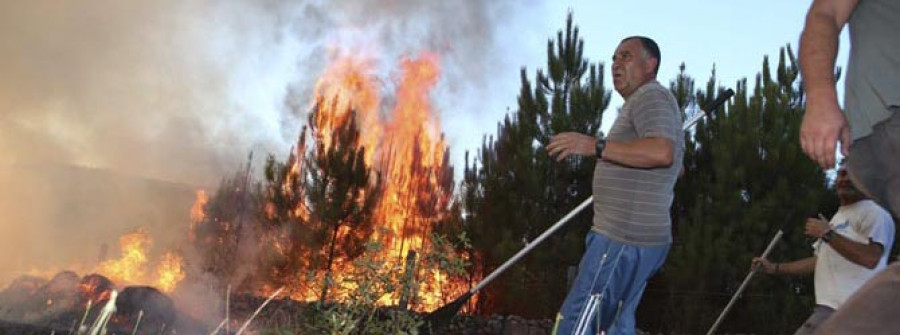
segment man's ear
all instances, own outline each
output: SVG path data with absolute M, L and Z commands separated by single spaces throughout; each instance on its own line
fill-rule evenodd
M 655 71 L 659 63 L 659 59 L 651 57 L 647 59 L 648 64 L 649 62 L 648 71 L 649 69 L 649 74 L 656 75 Z

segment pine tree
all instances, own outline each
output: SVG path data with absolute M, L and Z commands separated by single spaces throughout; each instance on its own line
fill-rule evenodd
M 307 195 L 306 203 L 309 207 L 309 220 L 314 226 L 327 227 L 328 236 L 324 236 L 328 242 L 328 254 L 325 262 L 326 282 L 323 288 L 320 301 L 325 301 L 330 284 L 330 272 L 336 256 L 352 259 L 365 251 L 365 244 L 374 232 L 374 224 L 371 218 L 378 200 L 380 199 L 381 179 L 365 164 L 365 147 L 360 145 L 360 135 L 354 111 L 349 111 L 343 115 L 344 119 L 332 133 L 329 141 L 317 126 L 317 118 L 334 117 L 330 115 L 323 115 L 320 101 L 309 117 L 309 125 L 315 144 L 304 160 L 304 189 Z
M 797 136 L 803 111 L 803 94 L 797 82 L 798 67 L 789 48 L 781 51 L 775 78 L 771 73 L 768 58 L 764 59 L 762 73 L 757 76 L 753 91 L 749 90 L 745 80 L 738 82 L 732 102 L 714 121 L 698 125 L 693 140 L 688 140 L 685 158 L 685 175 L 676 187 L 675 215 L 679 218 L 675 242 L 663 271 L 669 301 L 661 327 L 663 331 L 695 333 L 707 330 L 749 271 L 750 260 L 761 253 L 780 227 L 786 229 L 785 237 L 771 255 L 771 259 L 794 259 L 809 256 L 809 248 L 801 233 L 791 228 L 802 223 L 804 218 L 820 211 L 827 211 L 830 204 L 825 175 L 821 169 L 803 155 Z M 719 330 L 724 332 L 783 333 L 795 330 L 811 309 L 809 279 L 794 281 L 789 285 L 772 280 L 757 279 L 736 306 Z M 713 74 L 704 92 L 696 92 L 696 101 L 709 102 L 719 91 Z
M 266 237 L 272 239 L 263 244 L 265 251 L 261 261 L 261 267 L 266 271 L 261 271 L 262 281 L 274 287 L 278 287 L 296 283 L 292 280 L 306 270 L 322 268 L 324 262 L 320 256 L 324 246 L 327 229 L 310 221 L 304 180 L 306 168 L 304 163 L 307 147 L 307 135 L 308 127 L 303 127 L 296 148 L 292 148 L 286 162 L 278 162 L 272 154 L 267 158 L 264 171 L 265 181 L 265 215 L 262 224 Z
M 521 73 L 522 84 L 518 110 L 505 118 L 498 126 L 496 138 L 486 138 L 476 159 L 470 165 L 467 154 L 462 201 L 467 216 L 465 222 L 475 250 L 479 251 L 474 260 L 477 272 L 484 276 L 508 259 L 562 216 L 591 194 L 590 182 L 595 158 L 574 158 L 558 163 L 548 156 L 544 148 L 552 135 L 568 130 L 596 136 L 599 132 L 602 115 L 608 104 L 610 93 L 603 85 L 603 65 L 591 65 L 583 56 L 583 43 L 569 13 L 565 30 L 558 32 L 556 40 L 548 41 L 548 55 L 547 72 L 538 69 L 533 85 L 524 68 Z M 566 292 L 567 267 L 577 263 L 582 251 L 584 234 L 589 227 L 591 215 L 586 211 L 573 220 L 565 231 L 550 238 L 513 268 L 495 284 L 486 288 L 479 300 L 480 307 L 499 313 L 514 313 L 519 315 L 544 317 L 555 312 Z M 527 296 L 529 303 L 523 303 L 522 298 Z

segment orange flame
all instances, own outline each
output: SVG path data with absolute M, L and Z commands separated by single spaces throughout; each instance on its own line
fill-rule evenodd
M 194 241 L 196 236 L 195 231 L 196 227 L 206 218 L 206 213 L 205 215 L 204 209 L 209 200 L 209 199 L 205 191 L 201 189 L 196 191 L 196 199 L 191 209 L 190 217 L 190 221 L 189 240 Z
M 185 273 L 182 268 L 182 264 L 183 260 L 181 256 L 171 252 L 166 252 L 157 267 L 157 276 L 158 278 L 156 286 L 159 289 L 164 292 L 170 293 L 174 290 L 179 282 L 185 277 Z
M 316 85 L 315 107 L 319 110 L 315 124 L 321 136 L 315 140 L 322 141 L 326 148 L 330 147 L 331 131 L 347 122 L 354 114 L 360 127 L 361 143 L 366 149 L 366 163 L 380 172 L 385 183 L 383 198 L 375 212 L 376 224 L 387 228 L 387 232 L 373 236 L 386 246 L 379 258 L 396 260 L 395 264 L 386 265 L 391 272 L 403 268 L 403 261 L 410 250 L 422 251 L 430 246 L 426 240 L 430 226 L 447 215 L 452 195 L 452 185 L 447 185 L 448 178 L 452 182 L 452 171 L 448 169 L 446 144 L 440 132 L 439 120 L 431 113 L 430 93 L 437 82 L 440 72 L 438 54 L 426 53 L 417 58 L 404 58 L 401 62 L 402 73 L 396 92 L 396 104 L 384 122 L 379 113 L 380 99 L 369 62 L 349 57 L 337 59 L 325 72 Z M 423 273 L 419 279 L 418 298 L 413 307 L 419 310 L 429 310 L 441 305 L 448 296 L 455 296 L 466 290 L 465 283 L 452 284 L 446 275 L 439 272 Z M 341 286 L 333 289 L 331 297 L 346 298 L 355 284 L 341 280 L 354 271 L 351 260 L 337 258 L 332 266 L 332 280 Z M 294 291 L 293 298 L 300 300 L 318 300 L 318 287 L 307 285 L 311 289 Z M 385 296 L 378 301 L 382 304 L 397 304 L 397 296 Z M 319 283 L 324 282 L 324 273 L 317 273 L 311 281 Z M 338 236 L 343 236 L 349 232 L 342 228 Z M 299 171 L 297 163 L 293 162 L 292 169 Z
M 412 222 L 421 219 L 415 210 L 421 192 L 426 186 L 434 186 L 424 172 L 437 165 L 446 150 L 443 140 L 434 135 L 440 127 L 438 121 L 430 115 L 429 92 L 435 84 L 439 73 L 437 55 L 427 54 L 416 60 L 406 59 L 402 60 L 403 77 L 398 90 L 398 99 L 387 131 L 391 134 L 387 146 L 388 155 L 381 160 L 381 167 L 386 179 L 385 197 L 378 211 L 378 215 L 397 236 L 389 237 L 390 242 L 389 247 L 399 257 L 405 256 L 411 247 L 423 248 L 424 238 L 418 228 L 426 225 L 421 222 Z
M 349 57 L 337 60 L 328 68 L 316 84 L 315 91 L 315 104 L 319 104 L 322 111 L 315 122 L 322 135 L 319 140 L 323 141 L 326 149 L 330 147 L 331 137 L 331 130 L 346 122 L 350 110 L 356 111 L 360 129 L 366 129 L 361 135 L 361 141 L 368 149 L 366 153 L 366 162 L 371 165 L 374 153 L 382 134 L 381 124 L 378 109 L 380 98 L 374 76 L 371 73 L 373 67 L 370 60 L 360 60 Z
M 147 250 L 151 245 L 151 241 L 144 228 L 140 228 L 133 233 L 120 237 L 120 245 L 122 256 L 118 259 L 105 261 L 99 265 L 98 272 L 104 274 L 115 282 L 134 283 L 140 282 L 144 277 L 144 269 L 145 265 L 148 261 Z
M 182 257 L 171 251 L 165 253 L 156 266 L 155 279 L 149 276 L 146 270 L 151 263 L 147 252 L 152 245 L 152 241 L 147 233 L 145 228 L 141 227 L 134 232 L 120 237 L 121 258 L 106 261 L 98 265 L 96 272 L 102 274 L 117 284 L 155 284 L 160 291 L 173 292 L 177 285 L 185 276 L 182 266 Z

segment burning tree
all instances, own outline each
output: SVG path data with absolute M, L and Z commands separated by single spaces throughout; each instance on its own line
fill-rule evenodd
M 306 157 L 302 176 L 306 192 L 306 202 L 309 207 L 308 224 L 314 227 L 319 227 L 315 244 L 328 243 L 328 254 L 325 263 L 325 279 L 320 300 L 325 301 L 331 281 L 331 273 L 336 251 L 340 253 L 343 259 L 354 259 L 364 251 L 364 244 L 374 233 L 374 223 L 372 219 L 375 207 L 381 195 L 381 182 L 377 175 L 365 163 L 365 147 L 360 144 L 360 135 L 354 111 L 344 113 L 344 119 L 331 134 L 330 141 L 324 141 L 327 134 L 322 132 L 316 121 L 327 116 L 322 114 L 321 101 L 311 114 L 309 125 L 316 142 L 313 150 Z
M 255 262 L 235 262 L 236 259 L 255 261 L 258 253 L 258 242 L 264 233 L 258 224 L 263 216 L 262 210 L 263 194 L 260 183 L 253 180 L 251 172 L 252 152 L 246 166 L 229 177 L 222 179 L 218 189 L 210 199 L 202 192 L 198 192 L 198 198 L 192 213 L 192 220 L 189 238 L 197 254 L 195 261 L 199 265 L 188 269 L 203 273 L 191 273 L 188 277 L 198 278 L 204 274 L 209 274 L 220 281 L 223 286 L 228 284 L 249 285 L 247 280 L 255 277 Z
M 370 73 L 368 62 L 355 57 L 339 57 L 325 72 L 316 85 L 314 103 L 295 147 L 284 162 L 269 156 L 264 168 L 265 180 L 257 185 L 249 176 L 250 168 L 223 182 L 222 187 L 203 207 L 211 212 L 192 215 L 201 221 L 193 225 L 194 243 L 205 257 L 201 262 L 215 277 L 246 291 L 264 295 L 284 285 L 291 297 L 301 301 L 330 300 L 344 302 L 352 298 L 350 292 L 359 288 L 352 277 L 364 252 L 370 252 L 398 282 L 402 277 L 417 282 L 415 289 L 405 291 L 411 307 L 418 310 L 434 309 L 467 289 L 467 281 L 438 267 L 436 257 L 422 257 L 401 276 L 408 255 L 425 255 L 445 247 L 436 245 L 429 236 L 433 233 L 458 233 L 460 209 L 453 202 L 453 168 L 449 161 L 449 153 L 437 119 L 431 115 L 429 93 L 439 77 L 438 56 L 425 54 L 417 58 L 404 58 L 392 110 L 383 112 L 379 92 L 379 80 Z M 377 301 L 381 305 L 398 304 L 402 299 L 398 290 L 383 293 Z M 239 276 L 239 269 L 256 269 L 246 277 Z M 308 112 L 296 104 L 289 104 L 298 114 Z M 381 247 L 376 250 L 366 249 L 376 241 Z M 250 248 L 256 252 L 238 252 Z M 235 263 L 250 265 L 238 267 Z

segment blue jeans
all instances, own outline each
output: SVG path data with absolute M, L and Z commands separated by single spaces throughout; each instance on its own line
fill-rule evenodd
M 664 263 L 670 245 L 654 246 L 642 246 L 620 243 L 598 233 L 591 231 L 586 235 L 586 250 L 579 265 L 578 274 L 559 312 L 553 334 L 566 335 L 575 333 L 579 328 L 588 330 L 583 334 L 596 334 L 600 329 L 610 334 L 634 334 L 636 309 L 648 280 Z

